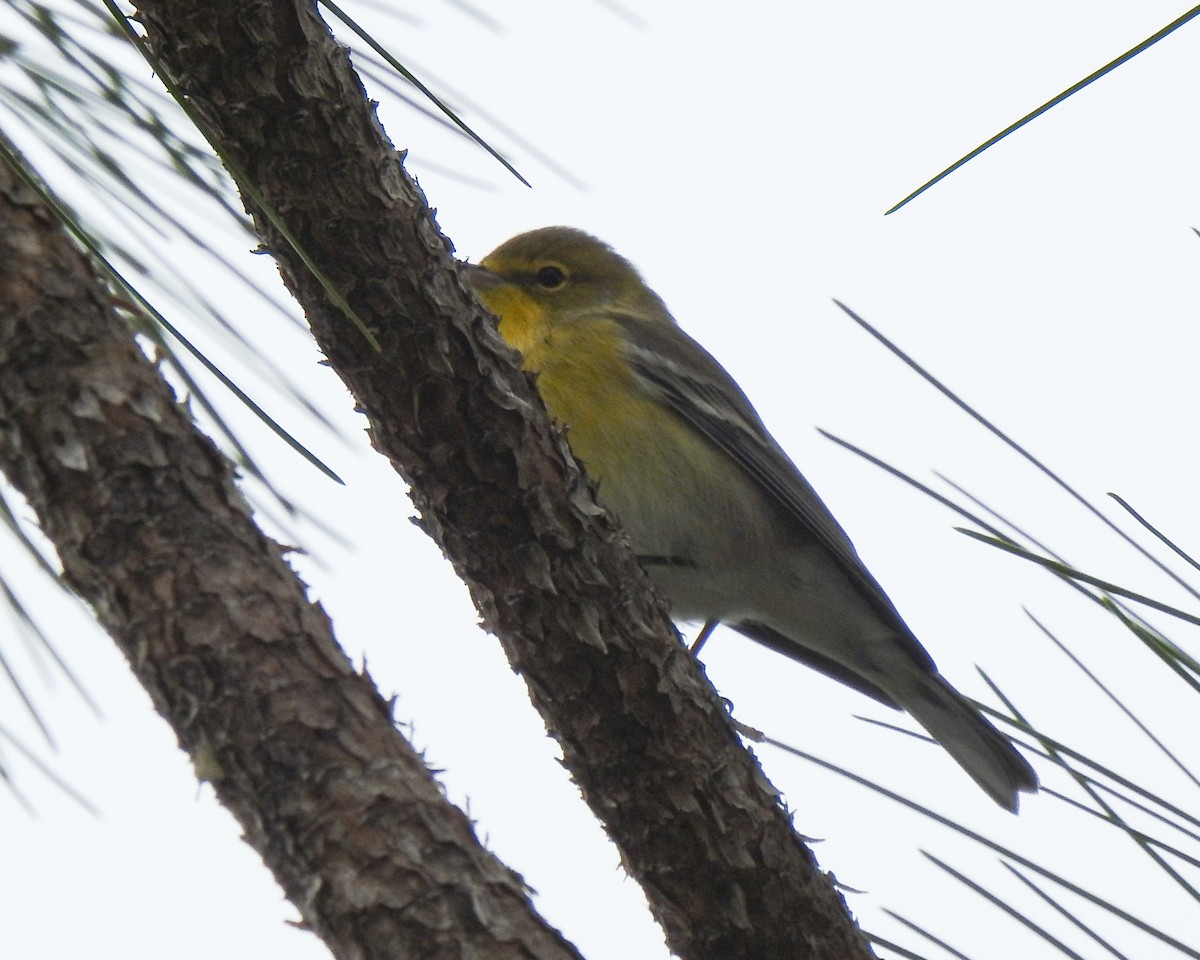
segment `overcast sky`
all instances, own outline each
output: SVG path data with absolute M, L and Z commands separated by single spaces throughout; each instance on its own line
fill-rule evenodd
M 1195 554 L 1197 304 L 1200 27 L 1186 27 L 891 216 L 883 211 L 964 152 L 1178 16 L 1186 5 L 1155 2 L 785 4 L 629 3 L 636 17 L 587 0 L 486 3 L 489 25 L 449 4 L 411 5 L 414 19 L 368 20 L 381 39 L 517 164 L 534 189 L 522 187 L 486 156 L 373 89 L 384 122 L 461 256 L 477 260 L 512 233 L 556 222 L 589 229 L 635 262 L 681 323 L 740 381 L 773 433 L 817 488 L 945 675 L 967 694 L 995 703 L 974 667 L 982 666 L 1037 726 L 1196 810 L 1200 795 L 1043 636 L 1026 609 L 1088 661 L 1182 758 L 1196 764 L 1195 700 L 1105 614 L 1043 573 L 954 532 L 959 518 L 817 434 L 824 427 L 931 483 L 940 471 L 1031 531 L 1083 569 L 1182 605 L 1187 598 L 1086 512 L 891 357 L 833 306 L 835 296 L 857 310 L 1131 531 L 1105 494 L 1115 490 Z M 310 553 L 296 562 L 352 655 L 398 703 L 397 715 L 490 846 L 538 891 L 537 906 L 592 960 L 667 957 L 660 933 L 573 786 L 495 640 L 479 630 L 464 587 L 416 527 L 403 485 L 366 447 L 349 399 L 306 340 L 232 295 L 225 309 L 343 430 L 341 440 L 313 423 L 242 365 L 231 371 L 348 482 L 337 489 L 252 425 L 245 428 L 270 477 L 347 541 L 342 545 L 307 523 L 291 533 Z M 327 957 L 318 940 L 285 924 L 298 918 L 206 786 L 197 786 L 186 759 L 107 639 L 69 612 L 44 623 L 102 708 L 102 720 L 5 641 L 60 744 L 52 765 L 100 811 L 85 813 L 0 743 L 33 814 L 0 791 L 0 891 L 6 956 L 16 958 Z M 908 720 L 725 631 L 704 648 L 707 673 L 741 721 L 872 778 L 1041 861 L 1196 945 L 1197 906 L 1128 842 L 1046 795 L 1026 800 L 1019 818 L 996 809 L 939 749 L 855 719 Z M 1102 952 L 1049 914 L 989 853 L 834 775 L 763 745 L 755 750 L 827 869 L 846 885 L 867 930 L 925 949 L 881 912 L 896 909 L 980 960 L 1059 955 L 924 859 L 926 849 L 1037 916 L 1088 957 Z M 1089 920 L 1138 960 L 1176 954 L 1092 912 Z M 21 711 L 0 694 L 0 726 L 34 740 Z M 231 254 L 270 281 L 271 266 L 236 242 Z M 222 358 L 221 344 L 181 314 L 170 317 Z M 1196 652 L 1196 632 L 1160 619 L 1173 638 Z M 570 174 L 559 174 L 503 130 L 512 129 Z M 62 604 L 30 577 L 26 603 Z M 1083 796 L 1040 761 L 1046 784 Z

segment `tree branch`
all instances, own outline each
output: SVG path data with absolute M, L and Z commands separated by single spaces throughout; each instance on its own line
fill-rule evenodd
M 683 648 L 617 529 L 604 514 L 490 321 L 465 292 L 423 196 L 403 171 L 339 45 L 308 4 L 283 0 L 146 0 L 140 12 L 162 66 L 206 118 L 212 135 L 245 178 L 243 196 L 261 196 L 379 339 L 378 354 L 338 310 L 264 214 L 249 201 L 261 234 L 306 313 L 319 343 L 370 419 L 373 440 L 410 484 L 422 523 L 468 583 L 486 625 L 498 634 L 587 799 L 621 849 L 624 864 L 642 885 L 674 951 L 686 958 L 851 958 L 871 955 L 829 879 L 820 872 L 751 754 L 742 748 L 726 711 Z
M 151 697 L 306 921 L 340 959 L 477 956 L 497 960 L 578 960 L 579 954 L 533 911 L 523 881 L 480 846 L 464 813 L 449 803 L 421 759 L 401 736 L 368 675 L 356 673 L 334 640 L 328 619 L 283 559 L 283 549 L 257 530 L 228 462 L 196 428 L 114 311 L 87 260 L 7 165 L 0 161 L 0 468 L 23 493 L 59 552 L 66 582 L 89 601 Z

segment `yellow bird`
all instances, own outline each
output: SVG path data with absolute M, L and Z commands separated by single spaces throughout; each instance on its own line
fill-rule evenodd
M 1037 776 L 1015 747 L 945 680 L 857 554 L 848 536 L 763 424 L 743 392 L 721 366 L 684 331 L 630 263 L 594 237 L 569 227 L 550 227 L 514 236 L 466 272 L 482 303 L 499 317 L 499 333 L 521 354 L 551 415 L 565 426 L 568 445 L 597 486 L 598 499 L 621 521 L 641 562 L 669 602 L 675 619 L 725 623 L 744 635 L 895 708 L 907 710 L 1000 806 L 1015 812 L 1020 792 L 1037 790 Z

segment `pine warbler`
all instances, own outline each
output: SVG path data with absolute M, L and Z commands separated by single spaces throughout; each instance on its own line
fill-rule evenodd
M 765 427 L 742 391 L 722 367 L 678 326 L 664 304 L 629 262 L 592 236 L 570 228 L 550 227 L 515 236 L 466 271 L 482 303 L 499 317 L 499 333 L 520 352 L 551 415 L 565 425 L 568 445 L 597 486 L 598 497 L 622 523 L 638 556 L 679 620 L 720 621 L 746 636 L 830 676 L 891 707 L 906 709 L 999 805 L 1016 812 L 1019 792 L 1037 790 L 1035 772 L 1008 740 L 938 673 L 931 659 L 857 555 L 847 535 Z

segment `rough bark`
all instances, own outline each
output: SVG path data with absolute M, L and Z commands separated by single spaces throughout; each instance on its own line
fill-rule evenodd
M 334 640 L 328 619 L 283 559 L 283 549 L 258 531 L 224 457 L 200 434 L 108 301 L 88 262 L 10 169 L 0 161 L 0 468 L 24 494 L 59 552 L 66 581 L 89 602 L 168 721 L 309 925 L 339 958 L 492 958 L 496 960 L 578 960 L 578 953 L 534 913 L 521 879 L 480 846 L 465 815 L 446 800 L 432 775 L 396 729 L 389 708 L 366 675 L 356 673 Z
M 615 526 L 602 511 L 489 321 L 464 291 L 431 213 L 380 129 L 346 58 L 310 5 L 286 0 L 147 0 L 139 11 L 162 66 L 199 110 L 240 176 L 249 210 L 308 316 L 317 341 L 371 420 L 373 440 L 410 484 L 423 523 L 468 584 L 487 626 L 501 638 L 583 793 L 618 845 L 627 869 L 642 885 L 674 951 L 684 958 L 839 958 L 870 956 L 841 899 L 802 843 L 752 755 L 742 748 L 722 705 L 682 647 Z M 303 248 L 379 338 L 380 353 L 343 317 L 253 201 L 248 186 L 284 220 Z M 284 887 L 307 908 L 311 863 L 294 864 L 286 832 L 262 843 L 273 870 L 288 871 Z M 349 740 L 337 717 L 320 714 L 317 725 L 335 739 Z M 214 678 L 200 673 L 201 701 L 222 693 Z M 244 823 L 260 816 L 252 806 L 233 807 Z M 363 877 L 377 898 L 393 895 L 374 885 L 369 868 Z M 166 600 L 189 604 L 188 595 L 168 590 Z M 292 707 L 307 714 L 307 696 Z

